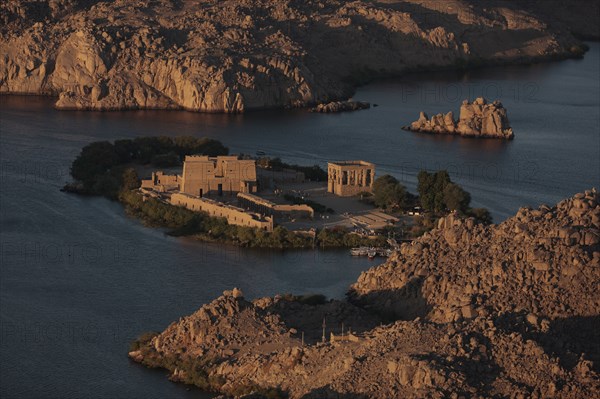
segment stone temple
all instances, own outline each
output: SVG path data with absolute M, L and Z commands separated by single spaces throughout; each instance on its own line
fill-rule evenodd
M 372 192 L 375 175 L 375 164 L 364 161 L 342 161 L 340 162 L 332 162 L 328 163 L 328 192 L 336 195 L 345 197 L 358 195 L 363 192 Z
M 211 157 L 204 155 L 194 155 L 192 156 L 186 156 L 184 164 L 181 182 L 181 192 L 201 197 L 205 195 L 213 194 L 224 195 L 222 194 L 253 193 L 257 193 L 257 183 L 256 164 L 254 160 L 246 160 L 238 159 L 238 156 L 225 156 Z

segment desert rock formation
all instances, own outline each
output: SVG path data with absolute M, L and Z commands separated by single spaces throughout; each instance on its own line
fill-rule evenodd
M 581 56 L 582 44 L 568 30 L 574 21 L 563 22 L 557 13 L 543 13 L 544 2 L 538 11 L 522 8 L 521 2 L 504 2 L 489 6 L 468 0 L 388 0 L 379 2 L 330 0 L 300 2 L 285 0 L 185 1 L 163 0 L 126 1 L 68 0 L 7 0 L 0 3 L 0 93 L 53 94 L 58 108 L 110 110 L 149 108 L 177 108 L 209 112 L 241 112 L 248 109 L 278 107 L 295 107 L 346 99 L 352 94 L 354 85 L 373 77 L 398 75 L 407 71 L 474 65 L 523 62 Z M 572 19 L 590 19 L 589 13 L 573 13 Z
M 483 98 L 478 98 L 471 103 L 465 100 L 461 106 L 459 120 L 455 121 L 453 113 L 441 114 L 434 115 L 431 119 L 422 111 L 418 120 L 403 128 L 410 131 L 443 134 L 460 135 L 466 137 L 514 139 L 514 133 L 509 123 L 506 110 L 500 102 L 496 101 L 489 103 Z
M 498 225 L 485 226 L 451 215 L 440 220 L 437 228 L 411 243 L 405 245 L 384 264 L 365 271 L 351 288 L 348 300 L 313 304 L 291 297 L 262 298 L 250 302 L 235 288 L 194 313 L 172 324 L 163 332 L 143 340 L 129 354 L 132 359 L 151 367 L 162 367 L 171 371 L 171 378 L 219 391 L 231 397 L 253 392 L 259 397 L 270 389 L 287 394 L 292 398 L 457 398 L 461 397 L 566 398 L 598 397 L 600 393 L 599 373 L 600 351 L 600 294 L 597 288 L 600 281 L 600 195 L 593 189 L 560 202 L 555 206 L 542 205 L 537 209 L 523 208 L 512 218 Z M 322 343 L 322 319 L 327 321 L 327 343 Z

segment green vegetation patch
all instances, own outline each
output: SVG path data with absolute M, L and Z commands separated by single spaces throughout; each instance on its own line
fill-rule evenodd
M 320 213 L 328 213 L 333 214 L 334 210 L 321 204 L 311 200 L 289 194 L 284 194 L 284 199 L 294 204 L 300 205 L 303 204 L 310 206 L 315 212 Z
M 117 199 L 119 192 L 123 189 L 129 189 L 136 184 L 139 188 L 139 181 L 134 171 L 128 170 L 133 164 L 144 165 L 153 165 L 159 167 L 169 167 L 181 165 L 185 155 L 196 154 L 202 154 L 212 156 L 227 155 L 229 150 L 218 141 L 208 138 L 197 138 L 189 136 L 173 137 L 160 136 L 158 137 L 141 137 L 133 139 L 116 140 L 113 144 L 107 141 L 95 142 L 84 147 L 81 152 L 73 162 L 70 171 L 73 178 L 82 184 L 77 191 L 82 194 L 97 195 L 105 196 L 111 199 Z M 127 169 L 128 175 L 124 174 Z
M 269 169 L 275 171 L 281 171 L 285 169 L 289 169 L 297 171 L 302 172 L 307 180 L 320 182 L 323 181 L 327 181 L 328 176 L 327 172 L 318 165 L 308 166 L 300 166 L 300 165 L 284 163 L 280 158 L 275 158 L 263 157 L 257 160 L 257 166 Z

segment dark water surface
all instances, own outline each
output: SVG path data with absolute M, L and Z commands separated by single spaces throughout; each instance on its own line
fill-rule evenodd
M 0 307 L 1 311 L 0 397 L 198 398 L 208 395 L 167 381 L 163 372 L 149 371 L 130 362 L 126 356 L 128 344 L 139 332 L 164 329 L 169 323 L 193 311 L 225 290 L 238 285 L 249 298 L 281 292 L 321 292 L 333 297 L 342 297 L 349 284 L 372 263 L 348 256 L 347 252 L 288 252 L 245 250 L 211 245 L 167 237 L 159 230 L 149 229 L 126 217 L 118 204 L 96 198 L 83 198 L 58 191 L 68 179 L 68 167 L 83 145 L 93 141 L 149 135 L 181 135 L 210 136 L 221 140 L 235 152 L 255 153 L 258 149 L 292 162 L 323 165 L 330 159 L 363 159 L 377 163 L 378 174 L 392 173 L 414 192 L 418 169 L 445 169 L 472 194 L 473 205 L 489 207 L 498 222 L 514 213 L 520 206 L 554 202 L 600 183 L 600 46 L 594 42 L 585 59 L 541 65 L 484 69 L 463 74 L 451 73 L 409 77 L 394 81 L 377 82 L 359 89 L 354 98 L 380 104 L 371 110 L 335 115 L 310 114 L 302 110 L 257 112 L 236 116 L 157 111 L 101 113 L 55 111 L 49 99 L 34 97 L 0 97 L 1 221 Z M 430 136 L 400 131 L 400 127 L 416 119 L 420 111 L 457 113 L 461 99 L 482 96 L 503 101 L 517 137 L 511 142 Z

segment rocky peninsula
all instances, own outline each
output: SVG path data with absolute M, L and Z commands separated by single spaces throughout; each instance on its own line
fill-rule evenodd
M 327 301 L 320 296 L 300 297 L 288 295 L 247 300 L 239 289 L 228 291 L 190 316 L 181 318 L 161 333 L 146 334 L 133 344 L 128 356 L 147 366 L 169 369 L 171 379 L 223 393 L 223 397 L 358 398 L 457 398 L 461 397 L 574 398 L 599 397 L 600 323 L 600 194 L 592 189 L 551 206 L 543 205 L 537 209 L 523 208 L 502 224 L 485 226 L 453 215 L 440 219 L 437 228 L 411 243 L 406 243 L 385 263 L 364 272 L 350 289 L 347 301 Z
M 461 106 L 459 120 L 456 121 L 452 112 L 445 114 L 436 114 L 430 119 L 426 113 L 421 112 L 418 120 L 403 128 L 409 131 L 442 134 L 459 135 L 465 137 L 509 139 L 514 139 L 514 134 L 507 116 L 507 111 L 499 101 L 489 103 L 483 98 L 478 98 L 471 103 L 466 99 Z
M 495 2 L 488 4 L 465 0 L 422 0 L 350 1 L 336 0 L 296 2 L 285 0 L 183 1 L 161 0 L 146 1 L 50 0 L 7 0 L 0 3 L 0 93 L 51 95 L 57 98 L 56 107 L 62 109 L 114 110 L 129 109 L 183 109 L 206 112 L 242 112 L 249 109 L 299 107 L 347 99 L 357 85 L 376 77 L 396 76 L 407 72 L 559 59 L 582 56 L 586 49 L 577 37 L 597 37 L 598 2 L 578 1 L 563 5 L 544 2 Z

